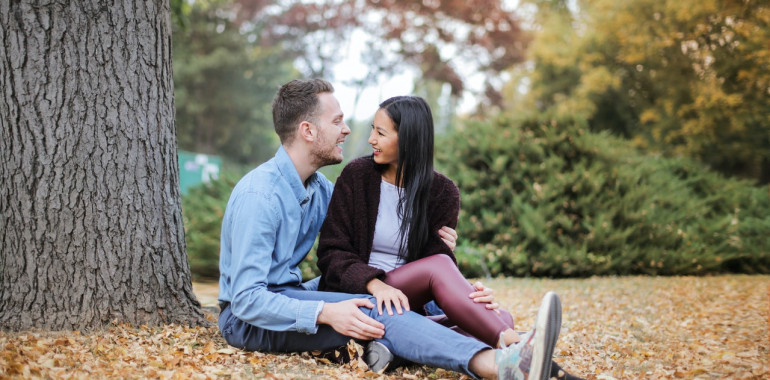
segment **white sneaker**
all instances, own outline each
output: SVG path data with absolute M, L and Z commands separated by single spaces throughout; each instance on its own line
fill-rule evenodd
M 535 380 L 545 380 L 549 379 L 554 348 L 561 328 L 561 304 L 558 295 L 549 291 L 544 297 L 536 318 L 535 327 L 517 343 L 496 351 L 496 361 L 498 365 L 498 379 Z

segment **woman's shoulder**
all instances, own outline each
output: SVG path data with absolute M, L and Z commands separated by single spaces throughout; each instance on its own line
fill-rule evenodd
M 346 166 L 345 169 L 356 170 L 360 170 L 368 168 L 373 168 L 373 161 L 371 155 L 364 156 L 351 160 Z
M 350 177 L 357 178 L 363 174 L 368 172 L 374 170 L 373 162 L 370 156 L 364 156 L 355 159 L 346 164 L 341 173 L 338 179 Z
M 449 178 L 443 174 L 438 172 L 439 171 L 434 171 L 434 175 L 432 189 L 432 193 L 437 196 L 446 195 L 455 197 L 459 197 L 459 189 L 455 183 Z

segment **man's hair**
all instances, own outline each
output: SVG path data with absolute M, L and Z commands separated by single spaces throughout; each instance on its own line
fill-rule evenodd
M 334 93 L 334 88 L 330 83 L 322 79 L 311 79 L 307 80 L 293 80 L 281 86 L 272 103 L 272 113 L 274 126 L 275 130 L 279 137 L 282 144 L 288 145 L 292 143 L 295 136 L 297 125 L 303 121 L 315 122 L 315 118 L 319 109 L 319 102 L 318 95 L 325 92 Z

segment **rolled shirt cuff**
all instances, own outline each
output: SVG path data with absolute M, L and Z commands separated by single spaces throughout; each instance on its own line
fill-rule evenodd
M 317 333 L 318 327 L 317 319 L 321 312 L 325 303 L 322 300 L 317 302 L 302 302 L 299 310 L 299 314 L 297 320 L 297 331 L 308 334 L 313 334 Z

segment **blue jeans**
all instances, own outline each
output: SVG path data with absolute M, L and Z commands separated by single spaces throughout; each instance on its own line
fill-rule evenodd
M 393 354 L 416 363 L 447 369 L 475 376 L 468 367 L 471 358 L 480 351 L 491 347 L 475 339 L 464 336 L 425 317 L 414 312 L 407 312 L 390 316 L 386 313 L 379 315 L 376 307 L 372 309 L 360 307 L 362 312 L 385 325 L 385 337 L 378 340 L 391 350 Z M 308 334 L 291 331 L 275 331 L 263 329 L 241 321 L 231 313 L 230 307 L 226 307 L 220 314 L 218 324 L 223 337 L 231 346 L 250 351 L 285 352 L 297 352 L 329 349 L 345 345 L 351 338 L 337 332 L 327 325 L 320 325 L 316 334 Z M 303 300 L 321 300 L 327 302 L 337 302 L 355 298 L 368 298 L 376 305 L 376 299 L 370 295 L 357 295 L 331 292 L 309 291 L 297 286 L 269 287 L 269 290 L 293 298 Z

